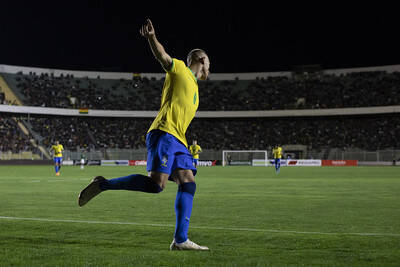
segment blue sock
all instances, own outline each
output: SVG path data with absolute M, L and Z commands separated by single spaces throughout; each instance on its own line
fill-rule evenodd
M 158 193 L 163 190 L 160 186 L 149 177 L 144 175 L 138 174 L 133 174 L 128 176 L 112 179 L 105 181 L 100 184 L 100 188 L 103 190 L 125 190 L 140 191 L 150 193 Z
M 57 165 L 55 165 L 55 172 L 57 173 L 59 169 Z
M 192 210 L 193 202 L 194 195 L 196 190 L 196 182 L 190 182 L 188 183 L 184 183 L 179 186 L 176 198 L 175 205 L 176 219 L 175 240 L 178 244 L 184 242 L 188 239 L 188 235 L 189 223 Z

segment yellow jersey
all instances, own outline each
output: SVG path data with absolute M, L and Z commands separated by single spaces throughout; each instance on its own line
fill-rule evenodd
M 276 147 L 278 148 L 274 148 L 273 151 L 273 155 L 275 159 L 281 159 L 282 155 L 282 148 L 280 147 Z
M 198 145 L 191 145 L 189 148 L 189 150 L 192 155 L 194 159 L 199 159 L 199 154 L 201 151 L 201 147 Z
M 183 61 L 174 58 L 171 67 L 167 72 L 162 91 L 161 103 L 161 107 L 148 132 L 157 129 L 168 133 L 174 136 L 187 147 L 188 147 L 185 134 L 190 123 L 194 117 L 198 107 L 199 103 L 198 85 L 197 80 L 190 68 L 187 67 Z
M 63 145 L 59 144 L 60 145 L 52 145 L 51 149 L 54 151 L 54 157 L 62 157 L 62 151 L 64 150 Z

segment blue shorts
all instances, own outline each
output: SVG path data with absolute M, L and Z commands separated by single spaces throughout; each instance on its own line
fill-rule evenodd
M 62 162 L 62 157 L 54 157 L 54 163 L 56 163 L 61 164 Z
M 275 158 L 275 165 L 280 164 L 280 159 L 279 158 Z
M 198 165 L 198 160 L 200 159 L 193 159 L 194 164 L 197 165 Z
M 193 163 L 193 158 L 191 154 L 188 150 L 186 146 L 180 142 L 177 138 L 170 134 L 163 131 L 157 130 L 153 130 L 146 135 L 147 156 L 147 172 L 153 171 L 165 173 L 171 175 L 173 171 L 177 169 L 192 170 L 194 176 L 197 172 L 197 171 Z M 170 176 L 168 180 L 173 180 Z

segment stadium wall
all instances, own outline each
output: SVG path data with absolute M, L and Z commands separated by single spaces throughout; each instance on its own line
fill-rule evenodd
M 86 77 L 94 79 L 98 78 L 105 79 L 130 79 L 134 76 L 136 76 L 159 79 L 164 77 L 166 73 L 135 73 L 113 72 L 86 71 L 66 70 L 20 66 L 8 65 L 0 65 L 0 72 L 7 73 L 16 73 L 21 72 L 28 75 L 30 71 L 40 75 L 42 73 L 52 74 L 56 76 L 71 74 L 78 78 L 82 78 Z M 252 80 L 258 78 L 264 78 L 282 76 L 291 77 L 293 72 L 287 71 L 280 71 L 278 72 L 264 72 L 242 73 L 211 73 L 209 77 L 210 80 L 234 80 L 238 78 L 242 80 Z M 357 68 L 331 69 L 323 70 L 324 73 L 337 75 L 350 73 L 353 72 L 380 71 L 385 71 L 389 73 L 396 72 L 400 72 L 400 65 L 388 65 L 386 66 L 380 66 Z
M 383 114 L 392 113 L 400 113 L 400 105 L 398 106 L 364 107 L 352 108 L 324 109 L 287 110 L 250 111 L 198 111 L 196 114 L 196 118 L 230 118 L 263 117 L 296 117 L 319 116 L 332 116 L 355 115 Z M 89 109 L 82 112 L 82 109 L 43 108 L 43 107 L 20 106 L 0 105 L 0 112 L 27 114 L 47 115 L 64 116 L 78 116 L 101 117 L 125 117 L 148 118 L 153 118 L 157 115 L 157 111 L 138 111 L 104 110 L 97 110 Z
M 0 165 L 52 165 L 54 164 L 52 160 L 0 160 Z

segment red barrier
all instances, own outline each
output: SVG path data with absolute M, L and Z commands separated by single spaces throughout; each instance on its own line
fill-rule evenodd
M 358 166 L 358 160 L 322 160 L 322 166 Z

